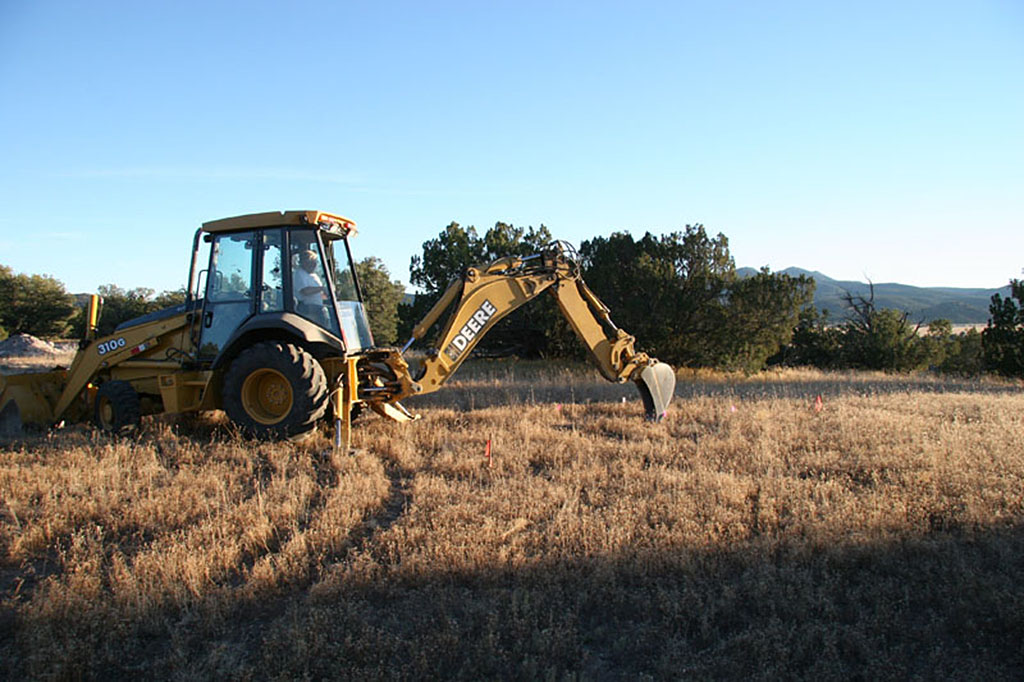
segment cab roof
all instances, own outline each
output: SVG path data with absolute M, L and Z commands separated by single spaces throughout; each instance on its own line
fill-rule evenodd
M 258 213 L 226 218 L 203 223 L 202 230 L 209 233 L 216 233 L 252 229 L 288 226 L 317 226 L 322 230 L 338 237 L 356 236 L 356 225 L 354 221 L 341 216 L 320 211 L 305 210 L 307 211 L 291 211 Z

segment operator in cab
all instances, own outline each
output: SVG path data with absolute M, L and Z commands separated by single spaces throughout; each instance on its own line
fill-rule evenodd
M 311 250 L 306 250 L 300 254 L 299 263 L 300 267 L 294 272 L 294 289 L 298 305 L 298 312 L 319 322 L 324 323 L 327 316 L 324 306 L 327 295 L 327 290 L 318 271 L 318 258 L 315 252 Z

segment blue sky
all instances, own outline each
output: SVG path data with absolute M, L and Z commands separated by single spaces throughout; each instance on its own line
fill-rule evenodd
M 105 283 L 165 290 L 184 284 L 192 234 L 202 221 L 258 211 L 314 208 L 342 213 L 358 222 L 357 256 L 381 256 L 394 277 L 407 282 L 410 257 L 452 220 L 484 230 L 499 220 L 520 225 L 547 225 L 556 237 L 576 242 L 617 231 L 667 233 L 696 222 L 727 236 L 737 266 L 804 267 L 838 278 L 935 286 L 999 287 L 1024 269 L 1024 5 L 1016 0 L 961 2 L 401 2 L 67 2 L 0 0 L 0 262 L 20 272 L 52 274 L 77 293 Z

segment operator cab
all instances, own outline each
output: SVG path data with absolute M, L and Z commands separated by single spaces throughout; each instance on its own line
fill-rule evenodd
M 313 343 L 323 344 L 351 353 L 374 346 L 347 239 L 356 233 L 355 223 L 347 218 L 317 211 L 290 211 L 246 215 L 204 223 L 196 235 L 190 277 L 190 301 L 200 317 L 196 347 L 200 358 L 217 359 L 241 336 L 283 330 Z M 197 272 L 201 238 L 210 245 L 207 269 Z

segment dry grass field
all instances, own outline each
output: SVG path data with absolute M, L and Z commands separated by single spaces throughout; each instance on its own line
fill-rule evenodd
M 742 379 L 699 374 L 682 377 L 677 399 L 663 424 L 644 424 L 633 388 L 602 384 L 591 371 L 525 364 L 481 363 L 466 368 L 452 387 L 414 405 L 425 418 L 404 426 L 365 416 L 357 423 L 355 456 L 330 454 L 326 433 L 298 446 L 238 440 L 220 414 L 189 420 L 151 419 L 134 439 L 113 439 L 79 426 L 0 445 L 0 678 L 339 679 L 394 678 L 545 679 L 809 678 L 814 679 L 1020 679 L 1024 674 L 1024 398 L 1020 385 L 795 372 Z

